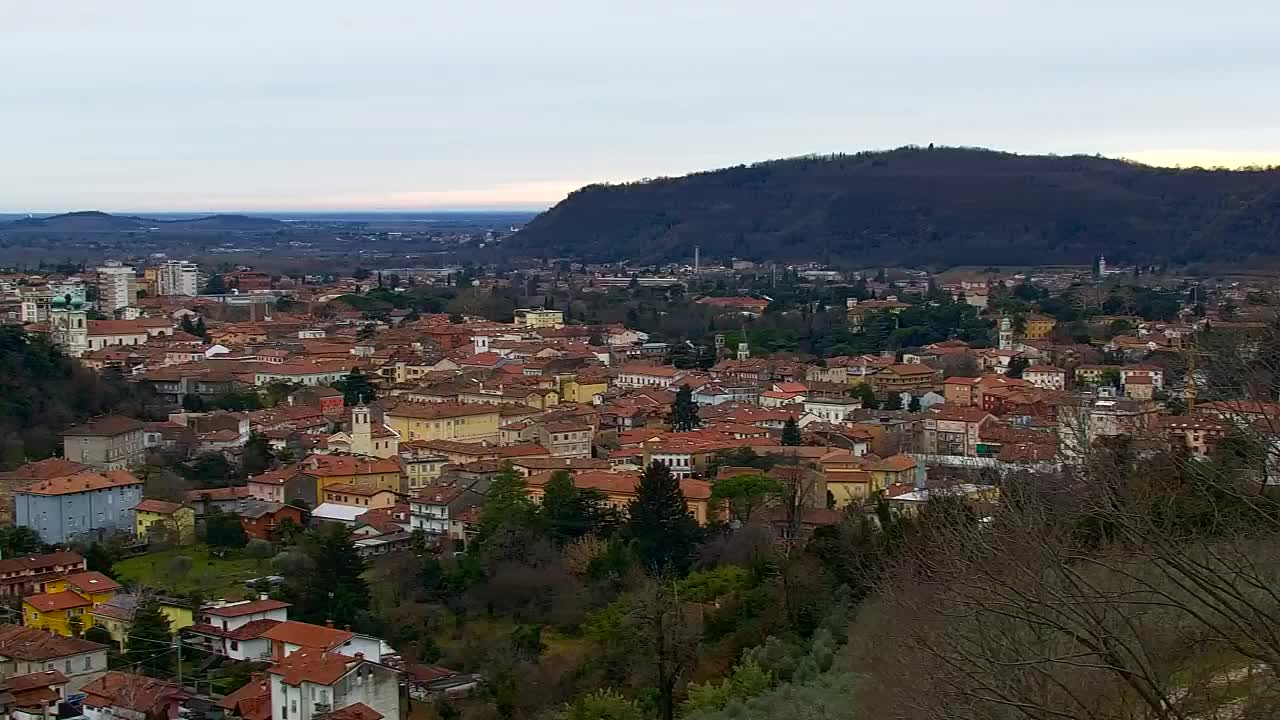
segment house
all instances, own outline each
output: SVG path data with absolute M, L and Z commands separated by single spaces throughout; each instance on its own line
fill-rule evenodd
M 106 601 L 95 605 L 90 611 L 93 627 L 104 629 L 111 635 L 118 648 L 124 649 L 136 610 L 142 603 L 141 598 L 132 594 L 118 593 Z M 156 596 L 161 613 L 169 620 L 171 632 L 177 632 L 193 624 L 194 620 L 192 609 L 186 600 Z
M 109 415 L 96 418 L 62 432 L 64 457 L 68 460 L 90 466 L 98 470 L 122 470 L 142 466 L 145 461 L 144 422 L 135 419 L 119 415 Z
M 804 412 L 812 414 L 821 421 L 834 424 L 843 424 L 853 411 L 862 409 L 862 401 L 851 397 L 837 398 L 826 398 L 810 397 L 803 401 Z
M 359 485 L 398 492 L 402 491 L 401 466 L 398 457 L 380 458 L 364 456 L 329 454 L 312 454 L 298 464 L 303 472 L 315 481 L 315 498 L 322 503 L 325 488 L 331 485 Z
M 365 509 L 389 507 L 394 506 L 400 502 L 401 494 L 396 491 L 357 484 L 337 484 L 323 487 L 321 503 L 348 505 Z
M 626 388 L 669 388 L 684 372 L 672 366 L 638 362 L 624 364 L 620 369 L 614 382 L 616 386 Z
M 9 472 L 0 472 L 0 522 L 9 523 L 14 522 L 14 490 L 38 481 L 93 471 L 90 466 L 61 458 L 54 457 L 24 464 Z
M 1145 365 L 1126 365 L 1119 368 L 1122 385 L 1127 385 L 1138 378 L 1144 378 L 1148 381 L 1137 380 L 1141 384 L 1148 384 L 1155 390 L 1163 390 L 1164 382 L 1164 374 L 1163 369 L 1157 366 Z
M 1041 340 L 1049 337 L 1052 333 L 1056 325 L 1056 319 L 1052 317 L 1034 313 L 1024 316 L 1024 338 L 1028 340 Z
M 110 470 L 100 473 L 85 473 L 42 480 L 15 492 L 15 523 L 36 531 L 46 544 L 62 544 L 81 537 L 100 537 L 109 530 L 133 530 L 132 508 L 141 500 L 143 482 L 123 470 Z
M 135 519 L 135 535 L 141 539 L 151 539 L 152 533 L 158 533 L 161 538 L 180 545 L 189 545 L 195 541 L 195 513 L 193 509 L 176 503 L 154 499 L 144 499 L 133 507 Z
M 98 677 L 107 670 L 108 646 L 78 638 L 66 637 L 40 629 L 15 625 L 0 624 L 0 676 L 9 677 L 25 675 L 53 669 L 63 673 L 67 680 L 67 689 L 71 692 L 78 692 L 82 685 Z
M 574 420 L 566 420 L 555 422 L 539 423 L 534 426 L 537 444 L 546 449 L 552 457 L 590 457 L 594 433 L 590 424 Z
M 473 442 L 489 442 L 495 444 L 499 443 L 502 412 L 498 406 L 489 404 L 437 403 L 402 402 L 384 412 L 384 423 L 398 434 L 401 441 L 428 440 L 455 440 Z
M 933 407 L 925 414 L 924 427 L 924 452 L 928 454 L 950 455 L 970 457 L 977 457 L 981 426 L 996 419 L 990 413 L 980 408 L 955 406 L 944 403 Z
M 284 504 L 300 500 L 311 506 L 319 503 L 319 496 L 314 478 L 305 473 L 299 462 L 249 477 L 247 484 L 250 497 L 265 501 Z
M 570 470 L 575 488 L 596 490 L 604 494 L 606 505 L 625 513 L 636 496 L 636 492 L 640 479 L 640 472 L 617 472 L 609 470 Z M 716 515 L 710 507 L 711 484 L 701 480 L 681 479 L 680 484 L 689 513 L 701 524 L 705 524 Z M 531 501 L 539 504 L 545 492 L 545 486 L 550 480 L 555 471 L 542 471 L 526 477 L 526 485 Z
M 1022 378 L 1039 388 L 1051 390 L 1065 390 L 1066 371 L 1057 367 L 1046 365 L 1031 365 L 1023 370 Z
M 123 586 L 97 571 L 85 571 L 45 582 L 45 592 L 25 597 L 22 602 L 23 624 L 28 627 L 45 629 L 67 637 L 77 636 L 83 631 L 93 626 L 93 619 L 88 611 L 102 603 L 108 602 Z
M 0 560 L 0 596 L 11 597 L 45 592 L 45 582 L 87 569 L 85 561 L 78 553 L 66 551 L 23 556 Z
M 218 707 L 222 708 L 228 715 L 246 720 L 271 720 L 272 715 L 270 681 L 268 673 L 253 673 L 249 682 L 240 688 L 225 696 L 217 702 Z
M 302 388 L 288 395 L 288 405 L 293 406 L 302 406 L 315 408 L 323 415 L 327 417 L 340 417 L 343 413 L 345 405 L 343 393 L 331 387 L 323 386 L 316 386 Z
M 272 720 L 398 720 L 401 716 L 401 672 L 369 659 L 377 656 L 357 652 L 350 654 L 308 648 L 278 660 L 270 668 Z
M 83 711 L 87 720 L 170 720 L 179 716 L 183 703 L 190 696 L 179 684 L 135 674 L 113 670 L 84 685 L 81 690 L 86 696 L 83 702 Z
M 1125 396 L 1131 398 L 1141 400 L 1149 400 L 1153 399 L 1155 389 L 1152 377 L 1145 375 L 1134 375 L 1124 380 L 1123 385 Z
M 233 486 L 217 488 L 208 488 L 186 491 L 184 495 L 185 504 L 193 509 L 197 515 L 209 514 L 216 511 L 225 512 L 234 512 L 238 506 L 240 500 L 252 497 L 252 489 L 247 486 Z
M 381 657 L 381 640 L 371 636 L 355 633 L 348 628 L 336 629 L 331 622 L 321 625 L 317 625 L 298 621 L 286 620 L 267 631 L 263 636 L 271 642 L 271 658 L 277 661 L 284 659 L 300 650 L 331 652 L 338 652 L 349 655 L 360 653 L 368 657 Z
M 287 620 L 288 603 L 263 597 L 259 599 L 233 602 L 220 601 L 202 606 L 196 613 L 196 622 L 183 630 L 184 642 L 210 653 L 238 660 L 263 660 L 272 657 L 272 641 L 264 636 L 268 631 Z
M 931 389 L 936 386 L 939 375 L 938 371 L 924 364 L 907 364 L 897 363 L 885 367 L 873 376 L 872 381 L 877 390 L 881 392 L 895 392 Z
M 523 308 L 514 310 L 514 325 L 534 329 L 552 328 L 554 329 L 564 327 L 563 311 L 539 308 L 532 309 Z
M 68 680 L 64 674 L 57 670 L 45 670 L 39 672 L 7 678 L 0 680 L 0 716 L 17 720 L 54 720 L 59 717 L 59 704 L 69 699 L 67 691 Z
M 237 513 L 240 517 L 240 524 L 247 535 L 251 538 L 270 540 L 274 539 L 274 535 L 282 523 L 288 521 L 300 527 L 305 527 L 305 512 L 299 507 L 255 499 L 249 499 L 241 505 Z
M 757 317 L 764 313 L 769 303 L 766 299 L 743 296 L 736 296 L 732 297 L 703 297 L 696 302 L 701 305 L 709 306 L 718 310 L 731 310 L 743 315 Z

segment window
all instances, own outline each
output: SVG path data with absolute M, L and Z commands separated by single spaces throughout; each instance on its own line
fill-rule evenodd
M 92 670 L 92 656 L 85 656 L 83 666 L 84 670 Z
M 65 673 L 72 673 L 72 661 L 68 658 L 65 662 Z
M 232 640 L 230 644 L 230 649 L 233 651 L 238 651 L 238 641 Z

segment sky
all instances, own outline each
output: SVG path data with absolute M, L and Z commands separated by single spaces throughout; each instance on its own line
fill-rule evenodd
M 1167 165 L 1280 164 L 1280 55 L 1274 43 L 1280 4 L 1258 0 L 896 0 L 648 0 L 638 3 L 575 0 L 444 2 L 437 0 L 217 0 L 0 0 L 0 212 L 311 210 L 543 208 L 584 184 L 632 180 L 810 153 L 851 152 L 927 143 L 988 147 L 1019 152 L 1096 153 Z

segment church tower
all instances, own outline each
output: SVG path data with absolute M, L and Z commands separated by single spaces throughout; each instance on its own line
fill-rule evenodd
M 49 315 L 49 321 L 52 341 L 61 348 L 66 355 L 79 358 L 89 350 L 87 318 L 87 312 L 79 302 L 73 302 L 70 296 L 55 298 L 51 304 Z
M 999 329 L 999 339 L 998 348 L 1001 350 L 1012 350 L 1013 346 L 1013 333 L 1011 323 L 1008 317 L 1002 317 Z
M 374 456 L 370 410 L 363 403 L 352 408 L 350 443 L 351 453 L 355 455 Z

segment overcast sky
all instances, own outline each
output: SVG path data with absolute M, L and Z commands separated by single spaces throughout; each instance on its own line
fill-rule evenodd
M 487 0 L 251 0 L 0 0 L 0 211 L 119 210 L 413 209 L 545 206 L 587 182 L 635 179 L 806 153 L 888 148 L 909 143 L 975 145 L 1019 151 L 1122 155 L 1164 164 L 1280 162 L 1280 60 L 1280 3 L 1257 0 L 875 0 Z

